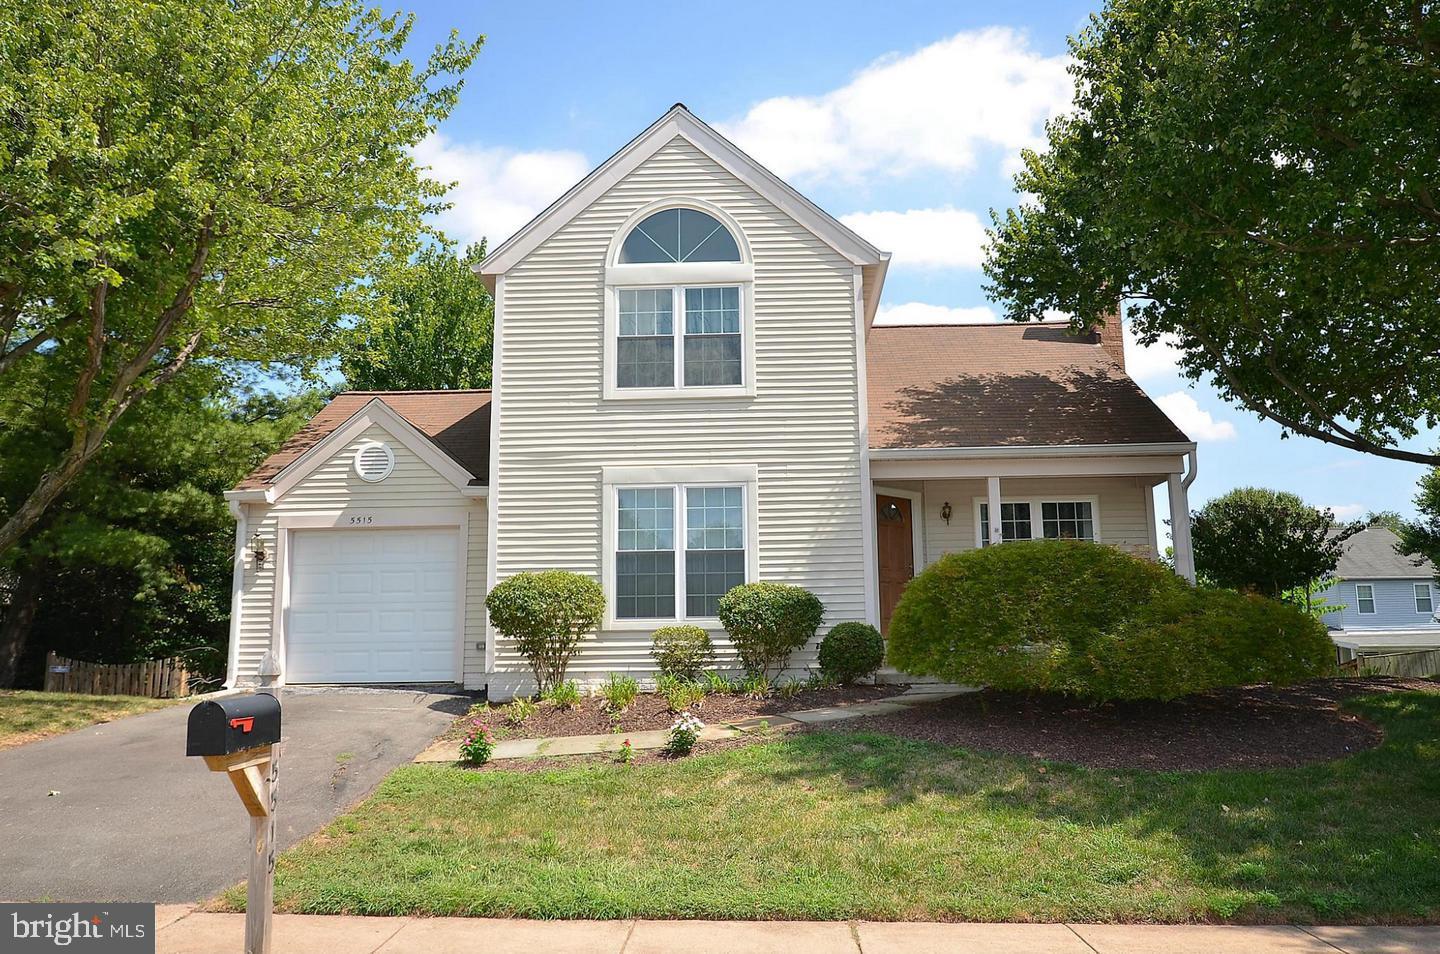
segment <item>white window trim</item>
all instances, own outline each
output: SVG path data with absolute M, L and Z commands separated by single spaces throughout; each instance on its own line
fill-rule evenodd
M 662 284 L 641 284 L 607 285 L 605 293 L 605 340 L 604 399 L 609 400 L 723 398 L 754 397 L 754 353 L 751 315 L 753 311 L 753 282 L 678 282 L 668 281 Z M 742 383 L 738 385 L 712 386 L 683 385 L 685 322 L 683 302 L 685 288 L 740 287 L 740 331 L 742 362 L 741 367 Z M 655 388 L 618 388 L 618 302 L 620 290 L 667 288 L 672 292 L 673 379 L 674 386 Z M 683 270 L 690 266 L 664 266 Z
M 1094 542 L 1099 543 L 1104 541 L 1101 523 L 1099 497 L 1095 495 L 1082 495 L 1051 495 L 1023 497 L 1002 496 L 1001 503 L 1024 503 L 1030 506 L 1031 522 L 1031 539 L 1044 539 L 1042 510 L 1040 506 L 1044 503 L 1058 503 L 1087 502 L 1091 504 L 1094 535 Z M 980 548 L 983 544 L 981 533 L 981 504 L 988 504 L 988 498 L 983 496 L 972 497 L 972 513 L 974 528 L 975 547 Z
M 1412 591 L 1416 614 L 1426 616 L 1433 616 L 1435 611 L 1435 597 L 1434 588 L 1427 582 L 1413 584 Z M 1430 610 L 1419 609 L 1422 596 L 1420 591 L 1423 586 L 1425 593 L 1425 598 L 1430 602 Z
M 1357 615 L 1377 615 L 1378 607 L 1375 598 L 1374 584 L 1362 583 L 1356 585 L 1356 609 Z M 1371 608 L 1367 611 L 1361 607 L 1362 600 L 1368 601 Z M 1368 591 L 1368 597 L 1361 597 L 1361 589 Z
M 691 400 L 750 398 L 755 396 L 754 293 L 754 264 L 748 241 L 732 216 L 712 203 L 695 198 L 679 196 L 646 204 L 634 212 L 612 238 L 606 259 L 603 311 L 603 350 L 602 397 L 605 401 Z M 680 287 L 740 286 L 742 385 L 732 386 L 683 386 L 683 353 L 684 319 Z M 618 290 L 622 288 L 676 288 L 674 313 L 675 357 L 674 385 L 666 388 L 621 388 L 617 387 L 618 323 Z M 712 216 L 729 230 L 742 257 L 739 263 L 714 262 L 618 264 L 618 257 L 625 239 L 635 227 L 651 215 L 672 208 L 690 208 Z
M 660 626 L 685 623 L 717 632 L 723 628 L 716 617 L 692 618 L 685 617 L 684 558 L 685 488 L 701 486 L 741 486 L 745 524 L 746 582 L 759 580 L 758 489 L 758 468 L 753 465 L 719 465 L 714 466 L 663 466 L 653 467 L 607 466 L 602 469 L 603 515 L 602 524 L 602 585 L 606 600 L 603 628 L 610 631 L 651 631 Z M 618 543 L 618 491 L 626 488 L 675 487 L 676 616 L 651 619 L 618 619 L 615 615 L 615 568 Z

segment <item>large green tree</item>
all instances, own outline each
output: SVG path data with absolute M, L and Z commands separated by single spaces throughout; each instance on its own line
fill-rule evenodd
M 1403 523 L 1398 531 L 1401 540 L 1400 549 L 1407 554 L 1427 559 L 1436 566 L 1440 566 L 1440 468 L 1433 468 L 1421 476 L 1414 501 L 1419 516 L 1416 520 Z
M 349 387 L 360 390 L 406 390 L 488 388 L 491 382 L 493 299 L 472 269 L 485 255 L 484 243 L 470 246 L 461 257 L 444 246 L 430 246 L 420 252 L 411 263 L 397 264 L 377 279 L 377 295 L 387 310 L 360 321 L 341 357 L 341 370 Z
M 1221 393 L 1292 431 L 1369 454 L 1433 464 L 1440 456 L 1400 446 L 1440 420 L 1440 43 L 1440 6 L 1431 0 L 1113 0 L 1072 43 L 1075 110 L 1050 124 L 1045 149 L 1027 153 L 1015 186 L 1025 198 L 1017 209 L 996 216 L 986 267 L 990 289 L 1015 320 L 1037 319 L 1052 308 L 1072 314 L 1077 329 L 1105 320 L 1118 298 L 1127 300 L 1138 338 L 1149 345 L 1168 333 L 1178 341 L 1187 375 L 1212 378 Z
M 1335 572 L 1347 538 L 1363 527 L 1360 523 L 1337 527 L 1333 511 L 1309 506 L 1297 495 L 1263 488 L 1239 488 L 1207 502 L 1192 518 L 1192 537 L 1197 575 L 1210 584 L 1254 592 L 1277 599 L 1290 592 L 1308 595 L 1317 584 Z
M 225 384 L 217 367 L 191 364 L 166 387 L 138 404 L 115 425 L 110 440 L 21 540 L 0 557 L 0 687 L 35 681 L 45 650 L 113 663 L 184 653 L 194 668 L 216 676 L 223 669 L 234 545 L 234 522 L 221 496 L 321 406 L 321 396 L 311 391 L 296 397 L 253 396 L 239 400 L 214 396 Z M 0 496 L 30 485 L 67 440 L 64 392 L 37 387 L 7 405 L 7 426 L 0 429 Z
M 0 401 L 27 364 L 43 359 L 50 386 L 64 395 L 64 439 L 29 486 L 18 487 L 0 505 L 0 555 L 16 545 L 100 452 L 113 428 L 140 399 L 169 384 L 190 363 L 302 369 L 332 354 L 345 319 L 378 308 L 370 276 L 412 255 L 426 231 L 424 217 L 442 207 L 443 187 L 416 165 L 411 149 L 449 113 L 479 44 L 451 38 L 418 67 L 403 58 L 411 21 L 341 0 L 0 0 L 0 218 Z

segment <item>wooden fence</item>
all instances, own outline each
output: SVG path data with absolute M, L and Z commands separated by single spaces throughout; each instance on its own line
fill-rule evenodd
M 94 695 L 127 695 L 157 698 L 176 698 L 188 695 L 190 676 L 183 660 L 178 657 L 127 664 L 99 664 L 69 659 L 50 652 L 47 657 L 44 687 L 45 692 L 63 692 Z
M 1360 656 L 1342 666 L 1342 671 L 1356 673 L 1360 675 L 1379 675 L 1418 678 L 1440 676 L 1440 650 L 1423 650 Z

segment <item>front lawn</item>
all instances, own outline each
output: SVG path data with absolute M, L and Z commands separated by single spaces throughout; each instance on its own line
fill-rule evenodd
M 1440 921 L 1440 693 L 1406 692 L 1360 696 L 1346 706 L 1385 728 L 1385 744 L 1351 758 L 1287 769 L 1158 773 L 1093 769 L 848 731 L 809 733 L 686 759 L 625 766 L 606 761 L 540 772 L 474 772 L 439 766 L 410 766 L 396 771 L 370 800 L 280 860 L 277 906 L 289 912 L 599 918 L 623 917 L 1139 921 Z
M 123 696 L 102 696 L 17 690 L 0 690 L 0 749 L 6 748 L 99 723 L 107 722 L 124 716 L 165 707 L 174 704 L 176 700 Z

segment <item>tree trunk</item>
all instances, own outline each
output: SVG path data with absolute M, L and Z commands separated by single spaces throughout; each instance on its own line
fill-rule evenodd
M 19 674 L 19 665 L 23 655 L 29 633 L 39 607 L 40 596 L 44 588 L 47 570 L 44 562 L 40 561 L 26 566 L 21 572 L 0 626 L 0 689 L 14 688 Z

